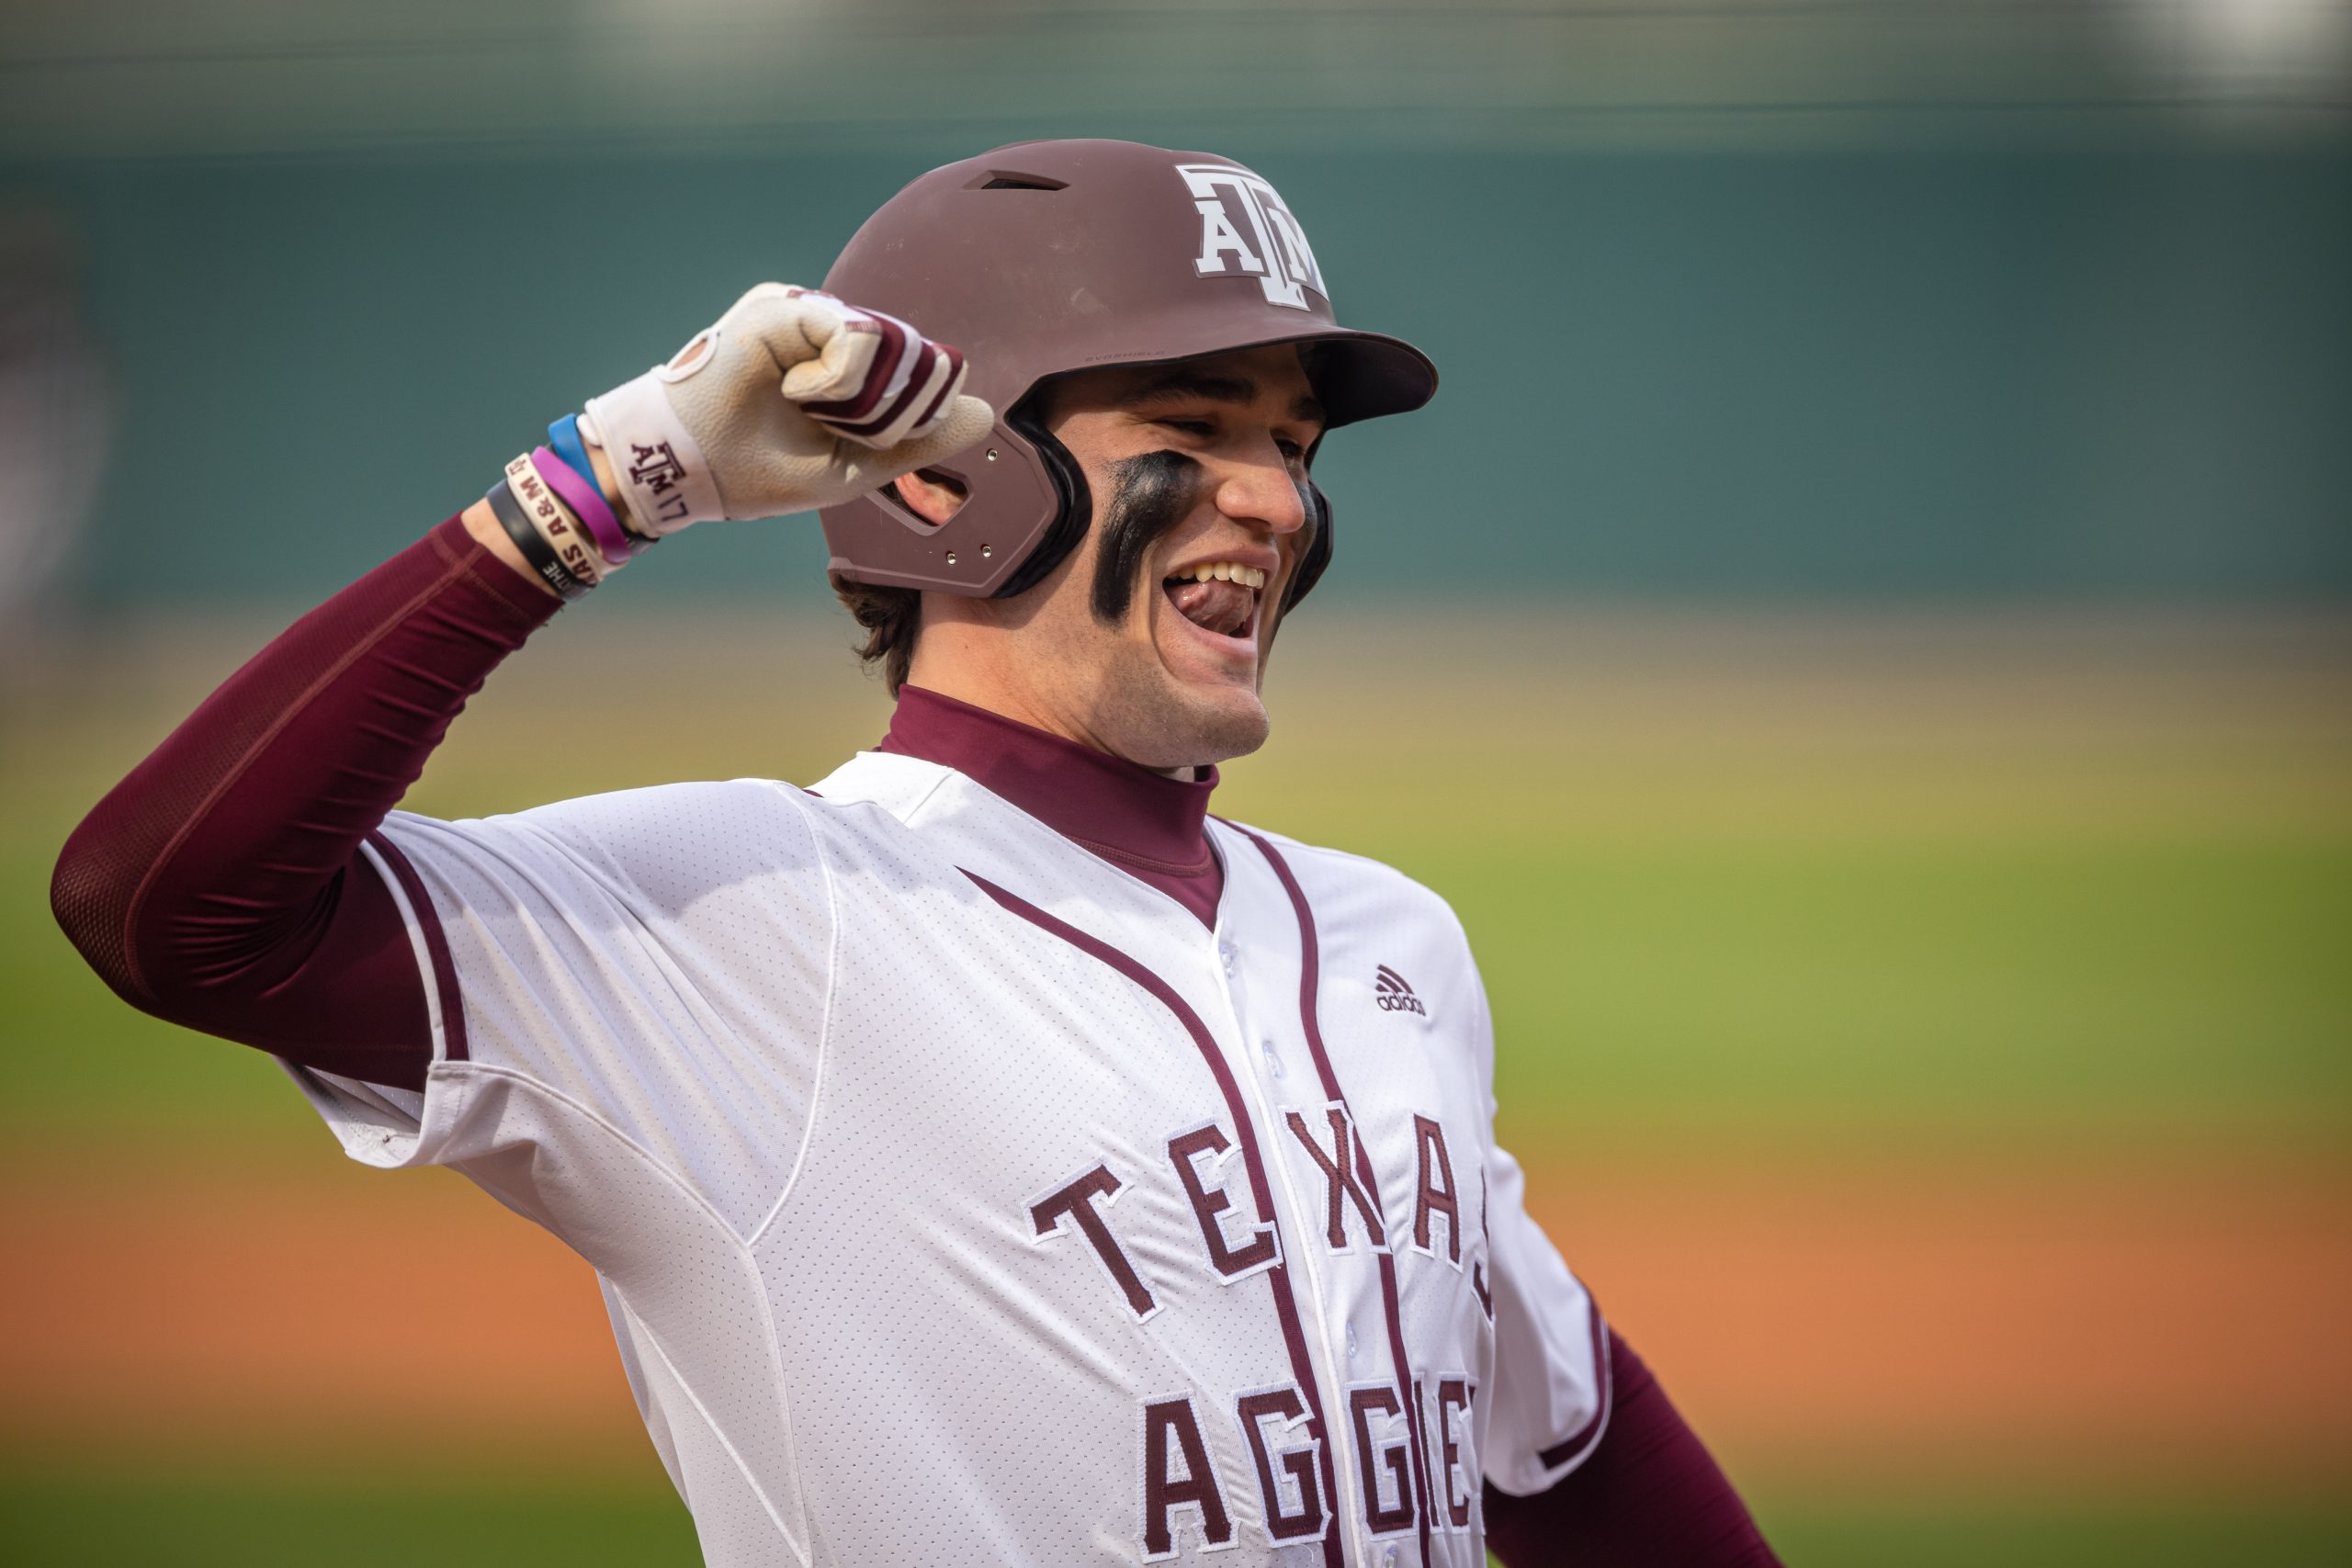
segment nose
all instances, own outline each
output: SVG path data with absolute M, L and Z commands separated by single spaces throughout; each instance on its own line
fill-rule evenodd
M 1218 479 L 1215 503 L 1223 514 L 1277 536 L 1300 531 L 1308 520 L 1304 488 L 1279 447 L 1269 439 L 1262 450 L 1227 461 Z

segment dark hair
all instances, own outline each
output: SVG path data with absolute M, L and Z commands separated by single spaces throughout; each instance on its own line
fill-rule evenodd
M 921 592 L 911 588 L 874 585 L 853 581 L 835 572 L 829 577 L 833 591 L 866 636 L 857 651 L 862 660 L 870 665 L 879 661 L 887 688 L 894 698 L 908 678 L 920 629 Z

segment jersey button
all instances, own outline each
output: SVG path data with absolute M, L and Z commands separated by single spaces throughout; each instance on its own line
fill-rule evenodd
M 1283 1064 L 1272 1040 L 1261 1042 L 1264 1059 L 1269 1075 L 1275 1078 L 1281 1078 L 1284 1072 Z
M 1358 1358 L 1358 1336 L 1354 1325 L 1351 1320 L 1345 1325 L 1345 1353 L 1347 1360 L 1351 1363 Z
M 1229 976 L 1235 973 L 1237 967 L 1236 952 L 1230 945 L 1220 945 L 1219 952 L 1224 970 Z
M 1383 1568 L 1396 1568 L 1398 1562 L 1397 1549 L 1392 1544 L 1384 1548 L 1381 1553 L 1380 1560 Z

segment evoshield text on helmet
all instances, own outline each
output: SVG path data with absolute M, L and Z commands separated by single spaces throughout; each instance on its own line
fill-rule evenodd
M 947 523 L 932 525 L 880 491 L 821 512 L 833 571 L 851 581 L 984 596 L 1016 594 L 1047 575 L 1082 538 L 1091 506 L 1082 474 L 1030 414 L 1029 397 L 1048 377 L 1101 367 L 1154 363 L 1274 344 L 1313 345 L 1307 367 L 1330 427 L 1420 407 L 1435 390 L 1436 372 L 1426 356 L 1396 338 L 1338 327 L 1318 264 L 1301 227 L 1271 183 L 1233 161 L 1112 140 L 1021 142 L 934 170 L 910 183 L 860 228 L 826 277 L 827 292 L 912 322 L 922 333 L 962 348 L 970 368 L 967 389 L 999 411 L 987 440 L 935 468 L 965 486 L 968 499 Z M 1329 503 L 1314 492 L 1321 525 L 1285 595 L 1294 604 L 1319 575 L 1332 546 Z

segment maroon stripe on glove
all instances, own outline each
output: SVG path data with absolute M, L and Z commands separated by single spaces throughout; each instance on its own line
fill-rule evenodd
M 925 340 L 921 346 L 919 358 L 904 387 L 883 412 L 870 419 L 854 423 L 829 422 L 845 436 L 869 436 L 890 427 L 924 391 L 939 362 L 941 352 L 938 346 Z
M 959 350 L 951 345 L 938 344 L 938 348 L 949 360 L 949 373 L 939 390 L 910 429 L 910 434 L 928 429 L 943 406 L 960 386 L 964 368 L 964 359 Z
M 865 418 L 887 391 L 909 347 L 910 333 L 898 323 L 886 318 L 869 317 L 884 340 L 876 352 L 865 380 L 857 392 L 849 399 L 801 404 L 801 411 L 814 420 L 834 424 Z M 844 330 L 860 330 L 854 323 Z

